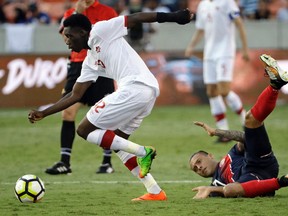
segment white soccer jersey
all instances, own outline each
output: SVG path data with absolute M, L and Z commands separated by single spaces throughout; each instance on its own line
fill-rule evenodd
M 241 15 L 238 6 L 234 0 L 202 0 L 199 4 L 197 9 L 196 22 L 196 28 L 204 30 L 205 45 L 204 46 L 204 59 L 218 59 L 222 57 L 234 57 L 236 49 L 235 34 L 235 25 L 233 20 Z
M 123 36 L 127 35 L 128 31 L 126 25 L 126 16 L 120 16 L 109 20 L 97 22 L 93 27 L 90 33 L 88 44 L 90 48 L 84 61 L 82 67 L 81 75 L 76 82 L 96 81 L 99 76 L 106 77 L 113 79 L 117 82 L 118 88 L 137 82 L 138 83 L 142 83 L 155 89 L 157 95 L 159 95 L 159 86 L 157 80 L 134 49 L 127 43 Z

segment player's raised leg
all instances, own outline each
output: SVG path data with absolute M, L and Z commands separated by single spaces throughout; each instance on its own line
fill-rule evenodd
M 156 155 L 156 151 L 154 147 L 149 146 L 145 147 L 132 142 L 121 137 L 116 135 L 113 131 L 106 130 L 102 130 L 98 129 L 90 133 L 87 137 L 87 141 L 98 144 L 101 147 L 105 149 L 120 150 L 130 153 L 137 156 L 137 162 L 140 168 L 139 173 L 139 177 L 142 178 L 147 175 L 151 168 L 152 162 Z
M 270 56 L 266 54 L 262 54 L 260 57 L 260 58 L 264 64 L 266 73 L 267 73 L 270 79 L 271 86 L 276 89 L 279 89 L 284 85 L 288 83 L 288 72 L 280 68 L 276 60 Z
M 116 154 L 127 168 L 129 169 L 131 173 L 141 181 L 145 187 L 147 191 L 147 193 L 137 198 L 132 199 L 132 201 L 162 201 L 167 200 L 167 197 L 165 193 L 160 187 L 155 180 L 151 174 L 152 173 L 148 173 L 145 177 L 141 178 L 139 176 L 139 172 L 140 168 L 138 165 L 136 156 L 126 152 L 120 151 L 119 150 Z
M 288 83 L 288 74 L 284 71 L 278 66 L 277 61 L 270 56 L 264 54 L 260 56 L 260 58 L 264 64 L 266 73 L 267 73 L 270 79 L 270 85 L 264 89 L 246 117 L 246 126 L 254 128 L 260 126 L 266 118 L 274 109 L 276 105 L 277 100 L 279 93 L 279 89 L 284 85 Z M 251 111 L 252 117 L 250 114 Z

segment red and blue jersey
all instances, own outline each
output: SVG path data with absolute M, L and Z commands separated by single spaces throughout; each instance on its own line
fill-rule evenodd
M 228 153 L 229 154 L 225 155 L 219 163 L 216 171 L 213 177 L 212 181 L 212 185 L 217 186 L 221 186 L 225 185 L 229 183 L 232 183 L 236 181 L 240 178 L 242 172 L 242 168 L 245 163 L 245 160 L 244 153 L 239 151 L 237 148 L 237 145 L 234 145 Z
M 277 178 L 279 171 L 279 165 L 277 159 L 273 153 L 269 139 L 264 124 L 260 127 L 251 129 L 249 128 L 245 128 L 245 151 L 238 150 L 237 145 L 233 146 L 228 153 L 219 163 L 214 174 L 211 185 L 218 186 L 223 186 L 230 183 L 237 182 L 241 183 L 246 182 L 253 180 L 259 180 L 273 178 Z
M 277 177 L 279 169 L 277 160 L 272 152 L 268 157 L 264 158 L 258 158 L 252 155 L 247 154 L 247 152 L 241 152 L 237 149 L 237 145 L 234 145 L 228 153 L 229 154 L 225 155 L 219 163 L 215 173 L 213 177 L 211 185 L 216 186 L 223 186 L 230 183 L 237 182 L 241 183 L 246 182 L 253 180 L 257 180 L 273 178 Z

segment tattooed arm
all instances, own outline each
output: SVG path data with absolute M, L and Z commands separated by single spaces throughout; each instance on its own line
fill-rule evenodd
M 243 143 L 245 142 L 244 132 L 243 131 L 227 130 L 216 129 L 211 127 L 208 125 L 202 122 L 195 121 L 194 124 L 201 127 L 207 132 L 209 136 L 214 136 L 223 137 L 232 140 L 237 141 Z

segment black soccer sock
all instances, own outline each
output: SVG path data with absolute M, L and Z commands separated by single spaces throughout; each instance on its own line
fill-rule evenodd
M 66 165 L 70 166 L 70 160 L 72 149 L 73 144 L 75 136 L 75 122 L 73 121 L 64 121 L 62 122 L 61 135 L 61 161 L 65 163 Z
M 103 150 L 103 157 L 102 164 L 107 164 L 107 163 L 111 165 L 111 162 L 112 150 Z

